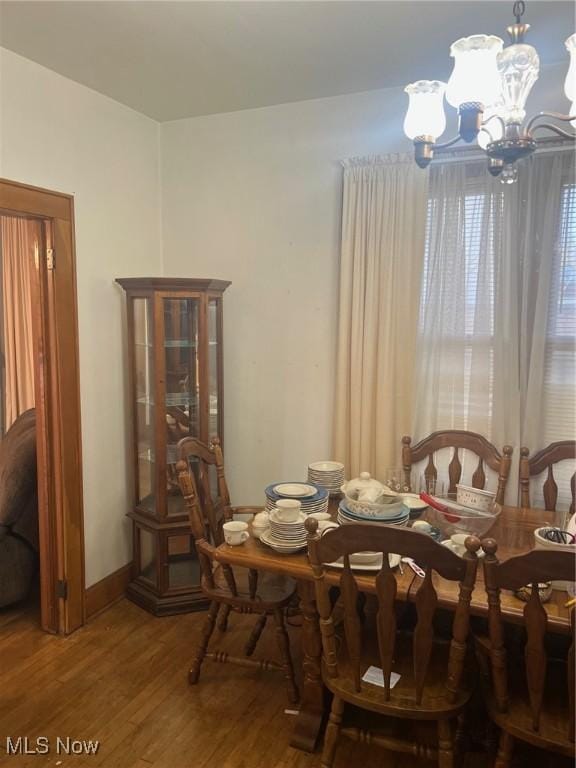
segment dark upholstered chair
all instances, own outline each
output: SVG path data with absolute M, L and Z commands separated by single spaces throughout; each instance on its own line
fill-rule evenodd
M 0 443 L 0 607 L 18 602 L 27 596 L 37 571 L 38 552 L 38 523 L 35 409 L 30 409 L 19 416 L 10 428 Z

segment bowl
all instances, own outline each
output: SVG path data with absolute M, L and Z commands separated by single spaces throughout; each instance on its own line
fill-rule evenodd
M 443 512 L 431 506 L 426 514 L 426 519 L 433 525 L 440 529 L 445 538 L 449 538 L 455 534 L 463 533 L 481 538 L 487 535 L 498 519 L 502 509 L 500 505 L 494 502 L 491 506 L 490 512 L 480 514 L 471 509 L 467 511 L 461 508 L 457 510 L 453 509 Z M 449 507 L 450 499 L 444 499 L 440 500 Z
M 403 506 L 402 502 L 397 500 L 397 497 L 391 497 L 391 502 L 373 502 L 361 501 L 346 495 L 345 499 L 345 503 L 352 513 L 365 517 L 377 517 L 381 518 L 388 517 L 397 517 Z
M 320 461 L 318 462 L 314 462 L 308 465 L 308 469 L 315 473 L 344 473 L 344 466 L 342 463 L 333 461 Z
M 562 544 L 551 541 L 542 535 L 545 531 L 549 530 L 555 526 L 548 525 L 534 530 L 535 547 L 534 548 L 538 550 L 559 551 L 563 551 L 574 552 L 576 548 L 575 544 Z M 564 591 L 568 590 L 572 582 L 562 581 L 558 580 L 552 582 L 552 588 L 555 589 Z
M 377 561 L 381 554 L 378 552 L 364 551 L 350 554 L 349 557 L 350 563 L 356 565 L 364 565 L 371 564 Z
M 487 491 L 459 484 L 456 485 L 457 493 L 456 499 L 457 503 L 469 508 L 477 510 L 481 512 L 490 512 L 495 498 L 495 492 Z

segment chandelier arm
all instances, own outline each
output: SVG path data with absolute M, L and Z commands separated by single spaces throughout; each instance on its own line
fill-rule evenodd
M 526 133 L 530 133 L 532 127 L 541 117 L 545 117 L 552 118 L 556 120 L 567 122 L 576 119 L 576 116 L 564 115 L 560 113 L 554 112 L 543 111 L 538 113 L 531 118 L 527 124 L 526 129 Z
M 435 144 L 434 147 L 435 150 L 441 150 L 446 149 L 452 146 L 461 141 L 461 136 L 458 134 L 452 139 L 446 142 L 439 144 Z
M 482 128 L 486 130 L 485 126 L 490 122 L 495 119 L 499 120 L 501 124 L 503 132 L 504 134 L 505 125 L 505 121 L 500 115 L 494 114 L 484 120 L 482 124 Z
M 565 131 L 553 124 L 549 123 L 542 123 L 535 126 L 534 131 L 541 128 L 545 128 L 562 137 L 574 140 L 576 140 L 576 134 Z

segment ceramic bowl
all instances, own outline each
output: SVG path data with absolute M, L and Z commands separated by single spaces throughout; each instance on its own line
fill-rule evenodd
M 541 533 L 554 527 L 552 526 L 547 526 L 534 529 L 535 549 L 541 549 L 552 551 L 563 551 L 574 552 L 576 548 L 574 544 L 560 544 L 546 539 Z M 565 591 L 569 588 L 572 582 L 562 581 L 552 581 L 552 588 Z
M 378 552 L 364 551 L 350 554 L 349 559 L 351 564 L 358 565 L 365 565 L 373 563 L 382 555 Z
M 488 513 L 491 511 L 495 497 L 495 493 L 458 484 L 456 485 L 457 495 L 456 499 L 457 503 L 469 508 Z
M 402 502 L 398 500 L 398 497 L 385 497 L 377 502 L 361 501 L 346 494 L 345 502 L 350 511 L 363 517 L 397 517 L 403 507 Z

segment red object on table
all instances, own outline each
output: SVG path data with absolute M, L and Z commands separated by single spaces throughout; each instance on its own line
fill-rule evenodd
M 428 505 L 444 513 L 445 518 L 447 522 L 455 523 L 460 521 L 460 517 L 449 507 L 423 491 L 420 495 L 421 500 L 425 501 Z

